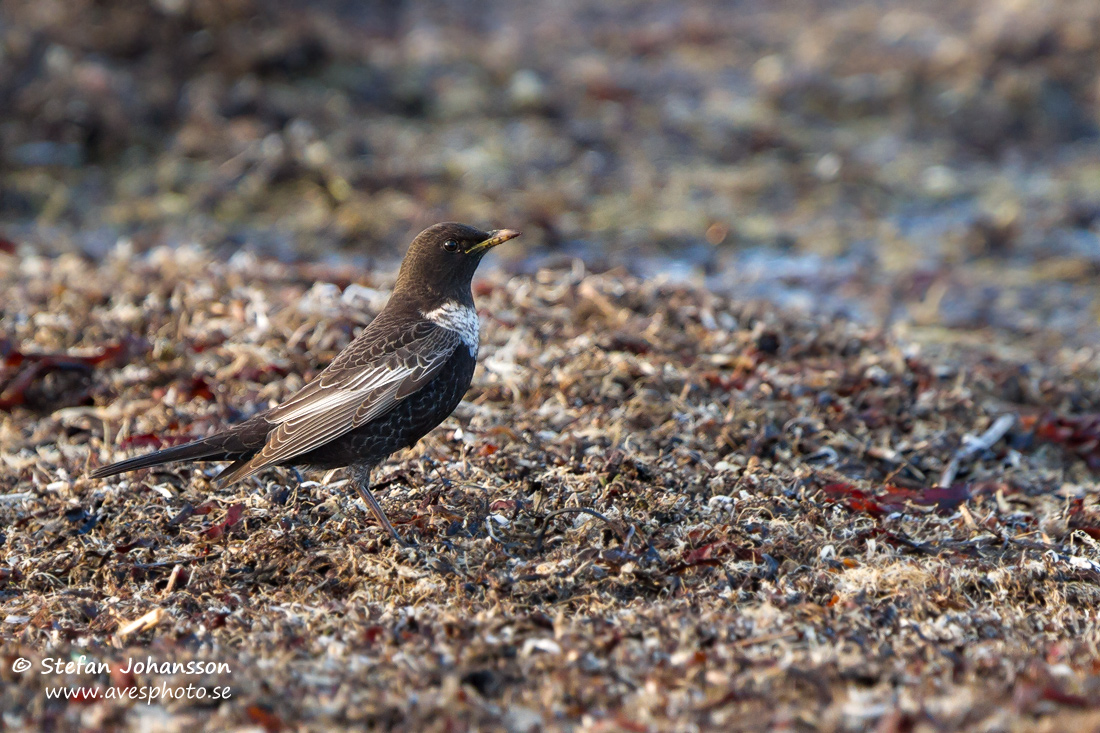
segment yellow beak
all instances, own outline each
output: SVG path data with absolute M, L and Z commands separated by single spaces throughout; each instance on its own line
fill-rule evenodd
M 502 229 L 490 232 L 490 237 L 470 248 L 467 253 L 470 254 L 482 252 L 492 248 L 502 243 L 520 236 L 521 232 L 509 229 Z

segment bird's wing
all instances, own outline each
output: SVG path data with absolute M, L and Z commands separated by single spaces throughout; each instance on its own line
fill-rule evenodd
M 398 331 L 369 328 L 354 342 L 316 379 L 285 402 L 265 414 L 265 419 L 276 426 L 268 435 L 266 445 L 250 459 L 236 462 L 219 476 L 219 482 L 223 485 L 241 480 L 265 468 L 307 453 L 388 412 L 401 400 L 425 386 L 463 343 L 459 333 L 425 321 L 420 321 Z

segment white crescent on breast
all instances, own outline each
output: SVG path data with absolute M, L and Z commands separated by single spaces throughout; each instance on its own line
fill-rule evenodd
M 478 351 L 480 323 L 476 309 L 470 306 L 451 301 L 444 304 L 428 312 L 422 312 L 422 316 L 442 328 L 458 333 L 462 341 L 468 348 L 472 356 L 476 356 Z

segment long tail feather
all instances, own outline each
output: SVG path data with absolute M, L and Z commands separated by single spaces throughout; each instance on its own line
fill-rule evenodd
M 89 473 L 90 478 L 102 478 L 138 469 L 180 461 L 205 459 L 206 460 L 222 460 L 231 458 L 226 453 L 225 447 L 221 445 L 211 445 L 208 438 L 161 450 L 121 461 L 97 468 Z

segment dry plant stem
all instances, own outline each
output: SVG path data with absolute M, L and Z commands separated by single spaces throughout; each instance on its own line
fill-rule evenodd
M 505 554 L 511 557 L 516 557 L 512 551 L 516 546 L 514 543 L 510 543 L 503 540 L 496 535 L 493 530 L 493 518 L 487 516 L 485 520 L 487 531 L 489 536 L 492 541 L 500 545 L 504 550 Z
M 545 535 L 549 527 L 549 520 L 559 515 L 570 513 L 583 513 L 588 514 L 602 520 L 610 526 L 613 526 L 610 521 L 605 516 L 594 510 L 583 507 L 567 507 L 550 513 L 543 519 L 543 527 L 538 536 L 535 550 L 540 552 L 543 548 L 543 543 Z
M 1016 415 L 1006 414 L 999 417 L 979 438 L 972 440 L 964 440 L 964 445 L 958 449 L 941 475 L 939 483 L 940 487 L 949 487 L 954 481 L 958 471 L 964 461 L 968 461 L 982 452 L 991 449 L 1008 431 L 1016 422 Z

